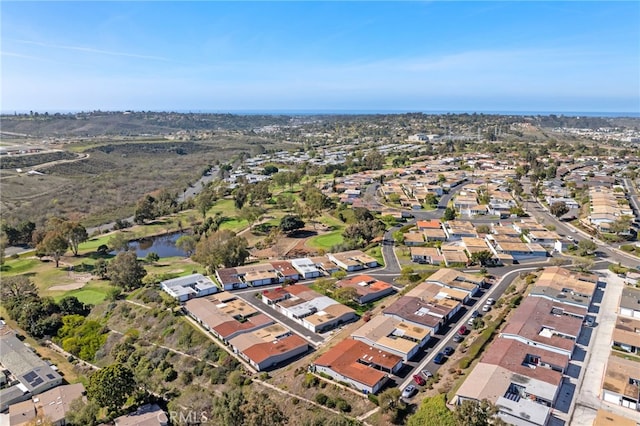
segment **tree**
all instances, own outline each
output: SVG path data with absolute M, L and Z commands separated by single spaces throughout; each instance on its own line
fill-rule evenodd
M 358 297 L 358 293 L 356 289 L 352 287 L 342 287 L 335 290 L 333 294 L 334 294 L 335 299 L 341 303 L 345 304 L 356 301 Z
M 175 246 L 186 253 L 190 257 L 194 253 L 197 241 L 192 235 L 183 235 L 176 240 Z
M 343 237 L 348 240 L 358 241 L 362 240 L 365 245 L 370 243 L 373 239 L 385 232 L 385 225 L 377 219 L 355 223 L 350 225 L 343 231 Z
M 279 169 L 275 165 L 269 164 L 270 165 L 266 165 L 263 170 L 263 174 L 268 176 L 273 174 L 278 173 Z
M 80 315 L 85 316 L 90 312 L 90 307 L 81 302 L 74 296 L 64 296 L 58 303 L 59 308 L 62 315 Z
M 119 232 L 114 235 L 108 240 L 108 245 L 112 250 L 117 251 L 125 251 L 129 249 L 129 241 L 123 232 Z
M 385 156 L 378 151 L 374 149 L 369 152 L 363 159 L 362 163 L 365 169 L 372 170 L 378 170 L 383 168 L 385 163 Z
M 374 218 L 373 214 L 367 209 L 363 207 L 355 207 L 351 210 L 353 210 L 354 220 L 356 222 L 362 222 L 368 220 L 373 220 Z
M 521 206 L 515 206 L 510 208 L 509 213 L 517 215 L 519 217 L 523 217 L 527 215 Z
M 493 258 L 493 254 L 491 251 L 487 250 L 483 250 L 481 251 L 472 253 L 471 256 L 471 261 L 474 263 L 478 263 L 483 266 L 484 266 Z
M 30 278 L 24 275 L 16 275 L 18 276 L 2 277 L 2 284 L 0 287 L 0 300 L 3 304 L 9 301 L 19 301 L 33 296 L 37 296 L 37 288 Z
M 197 262 L 207 267 L 212 271 L 222 265 L 226 267 L 232 267 L 242 265 L 249 256 L 247 240 L 243 237 L 237 236 L 234 232 L 227 230 L 222 230 L 214 233 L 208 237 L 202 239 L 197 243 L 193 259 Z
M 97 371 L 92 374 L 89 379 L 89 384 L 87 388 L 87 396 L 102 407 L 107 407 L 112 411 L 116 411 L 121 408 L 128 398 L 134 392 L 136 385 L 132 371 L 127 366 L 120 364 L 112 364 Z
M 419 409 L 407 419 L 407 426 L 422 426 L 427 425 L 450 426 L 456 426 L 455 414 L 446 407 L 445 394 L 441 394 L 437 396 L 425 398 L 420 405 Z
M 75 257 L 78 255 L 79 244 L 88 240 L 88 234 L 85 227 L 78 222 L 67 221 L 63 224 L 62 231 L 63 235 L 67 238 L 69 245 Z
M 580 256 L 585 256 L 590 254 L 596 250 L 597 246 L 595 242 L 588 239 L 584 239 L 580 241 L 579 241 L 578 245 L 579 253 Z
M 215 200 L 215 195 L 211 189 L 207 187 L 196 197 L 195 202 L 195 206 L 202 215 L 205 219 L 207 211 L 213 206 Z
M 438 203 L 438 199 L 436 194 L 434 193 L 427 193 L 424 198 L 424 199 L 423 203 L 425 207 L 429 207 L 436 206 Z
M 213 398 L 212 416 L 212 424 L 229 425 L 241 425 L 245 424 L 245 415 L 243 407 L 246 407 L 246 400 L 242 388 L 235 387 Z
M 68 240 L 64 237 L 62 233 L 57 231 L 49 231 L 45 236 L 41 243 L 37 246 L 36 250 L 46 255 L 50 256 L 54 259 L 56 268 L 60 267 L 59 266 L 59 261 L 63 254 L 67 251 L 68 247 Z
M 302 228 L 305 226 L 305 222 L 296 215 L 286 215 L 281 219 L 279 227 L 283 231 L 281 232 L 290 233 L 297 230 Z
M 134 213 L 134 219 L 135 223 L 140 224 L 144 224 L 146 220 L 152 220 L 157 217 L 155 203 L 156 202 L 155 198 L 149 195 L 146 195 L 137 202 L 136 207 Z
M 560 202 L 555 202 L 550 205 L 549 209 L 551 213 L 552 214 L 558 218 L 569 212 L 569 208 L 566 204 L 565 202 L 559 201 Z
M 267 181 L 263 181 L 253 184 L 249 185 L 249 191 L 251 195 L 251 203 L 252 205 L 256 204 L 260 205 L 267 200 L 271 198 L 272 195 L 269 188 L 271 182 Z
M 247 186 L 238 186 L 234 191 L 233 193 L 234 205 L 236 209 L 240 209 L 243 207 L 247 200 L 248 196 L 248 191 L 246 187 Z
M 402 231 L 399 230 L 394 232 L 393 233 L 392 235 L 394 239 L 398 244 L 403 244 L 405 239 L 405 235 Z
M 108 276 L 108 263 L 105 259 L 101 258 L 100 258 L 96 260 L 92 273 L 102 279 L 106 279 Z
M 145 258 L 148 263 L 153 263 L 158 262 L 160 258 L 158 254 L 154 252 L 149 252 Z
M 389 418 L 392 423 L 396 423 L 399 419 L 401 412 L 406 409 L 406 405 L 401 398 L 401 393 L 400 389 L 396 388 L 390 388 L 380 393 L 378 397 L 378 401 L 381 411 L 389 416 Z
M 125 251 L 117 254 L 115 258 L 110 262 L 107 268 L 109 278 L 114 285 L 124 288 L 126 290 L 136 289 L 142 286 L 142 279 L 147 273 L 147 272 L 138 260 L 135 251 Z
M 279 209 L 284 210 L 291 210 L 293 207 L 295 203 L 295 199 L 293 195 L 289 193 L 281 193 L 276 199 L 276 205 Z
M 245 220 L 249 223 L 249 228 L 251 229 L 254 223 L 260 220 L 260 219 L 265 213 L 265 209 L 257 206 L 252 206 L 248 205 L 243 207 L 238 214 L 238 217 Z
M 79 397 L 71 402 L 69 409 L 65 416 L 66 424 L 70 426 L 95 426 L 98 424 L 97 419 L 100 407 L 93 401 L 84 402 L 82 397 Z
M 442 220 L 445 221 L 455 220 L 456 214 L 455 209 L 451 208 L 452 207 L 447 207 L 444 212 Z
M 467 400 L 457 407 L 454 415 L 456 424 L 458 426 L 480 426 L 503 425 L 507 425 L 503 420 L 496 416 L 499 410 L 496 406 L 486 399 L 484 399 L 480 402 Z

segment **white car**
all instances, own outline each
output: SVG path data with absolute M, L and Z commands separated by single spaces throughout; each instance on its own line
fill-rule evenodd
M 486 304 L 491 305 L 493 305 L 495 302 L 494 298 L 488 298 L 486 302 Z
M 483 312 L 489 312 L 491 309 L 491 305 L 486 304 L 486 305 L 483 306 L 482 309 Z
M 404 398 L 410 398 L 414 394 L 416 390 L 415 386 L 410 384 L 403 390 L 401 396 Z

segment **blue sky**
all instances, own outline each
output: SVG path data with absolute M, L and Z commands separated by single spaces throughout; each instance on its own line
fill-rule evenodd
M 640 112 L 640 2 L 513 2 L 357 2 L 25 2 L 1 1 L 1 111 L 136 110 L 203 110 L 226 111 L 272 110 L 525 111 L 565 111 Z

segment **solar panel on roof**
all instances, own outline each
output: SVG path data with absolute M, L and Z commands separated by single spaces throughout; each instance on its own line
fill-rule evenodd
M 34 379 L 38 377 L 37 373 L 36 373 L 32 371 L 24 375 L 24 379 L 28 382 L 32 382 Z
M 52 380 L 55 379 L 55 376 L 52 374 L 48 374 L 46 375 L 47 377 L 48 378 Z
M 29 384 L 33 387 L 35 387 L 43 383 L 44 381 L 41 377 L 37 377 L 37 379 L 36 379 L 32 382 Z

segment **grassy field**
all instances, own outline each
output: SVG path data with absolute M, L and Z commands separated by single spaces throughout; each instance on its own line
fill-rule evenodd
M 61 292 L 42 292 L 42 296 L 51 295 L 57 303 L 62 297 L 71 296 L 75 296 L 82 302 L 86 304 L 97 305 L 101 303 L 106 299 L 109 292 L 116 287 L 109 284 L 109 281 L 95 280 L 91 280 L 80 289 Z
M 307 242 L 307 246 L 317 249 L 321 249 L 326 251 L 335 245 L 342 243 L 343 241 L 342 230 L 336 231 L 310 238 Z
M 371 256 L 377 260 L 379 265 L 384 266 L 384 261 L 382 253 L 382 249 L 380 246 L 376 246 L 366 251 L 366 255 L 367 254 Z

